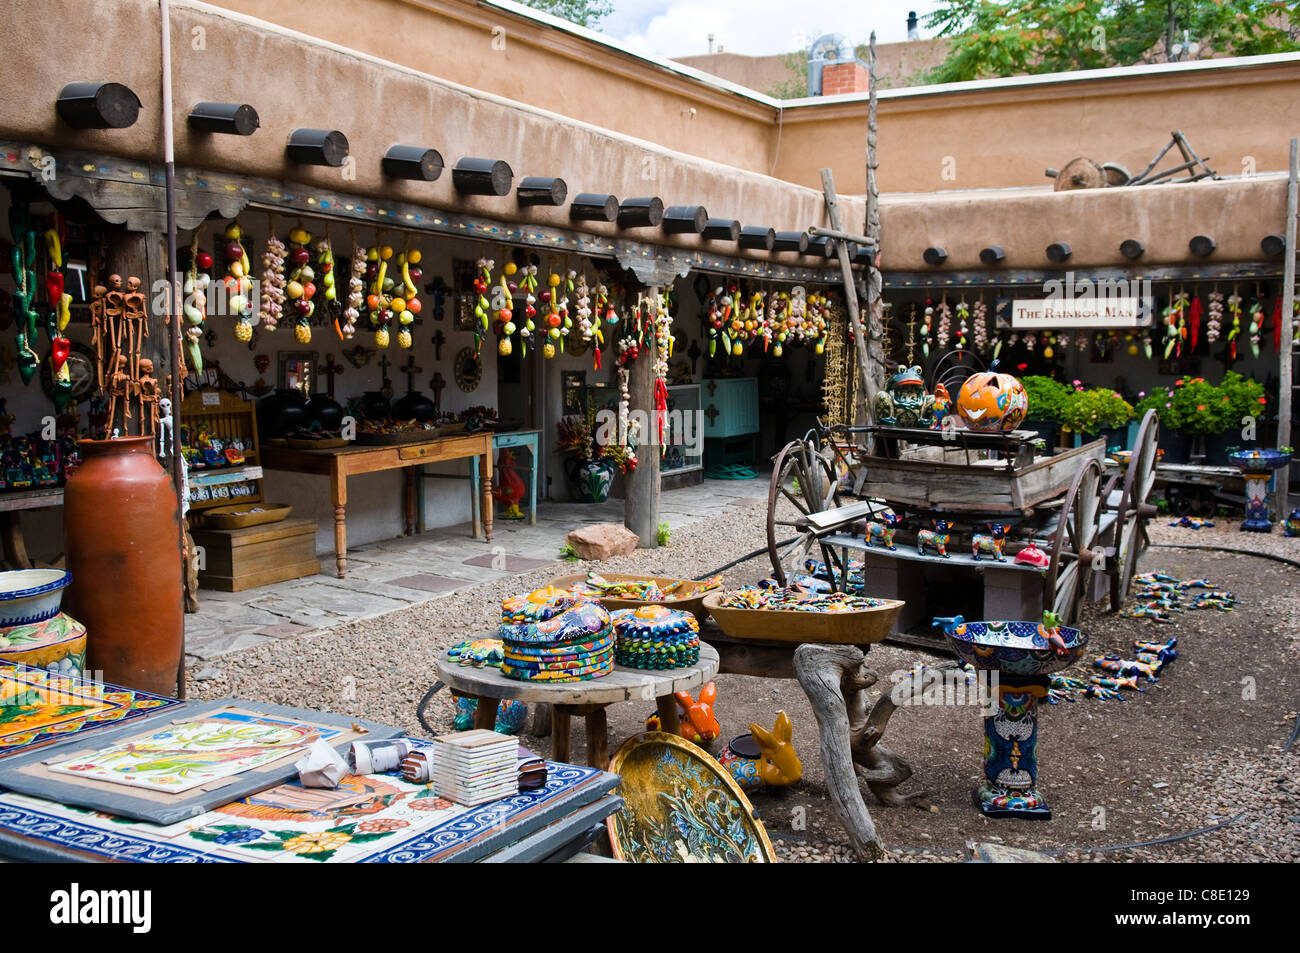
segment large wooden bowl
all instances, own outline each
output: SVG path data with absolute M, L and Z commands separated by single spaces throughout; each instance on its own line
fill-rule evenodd
M 806 612 L 789 610 L 729 608 L 718 605 L 723 594 L 713 593 L 704 597 L 703 606 L 713 617 L 726 635 L 737 640 L 789 643 L 809 643 L 862 645 L 882 641 L 890 632 L 905 602 L 898 600 L 882 600 L 879 607 L 857 611 L 834 613 Z
M 719 589 L 714 589 L 683 599 L 659 601 L 650 601 L 610 596 L 602 597 L 598 600 L 607 609 L 612 610 L 630 608 L 637 608 L 648 605 L 661 605 L 671 609 L 690 612 L 699 616 L 703 621 L 703 603 L 709 592 L 716 593 Z M 697 581 L 671 577 L 662 577 L 640 574 L 599 573 L 604 579 L 614 582 L 635 581 L 652 581 L 659 584 L 661 588 L 685 581 Z M 570 586 L 586 580 L 588 573 L 566 575 L 552 580 L 548 584 L 556 588 L 567 590 Z

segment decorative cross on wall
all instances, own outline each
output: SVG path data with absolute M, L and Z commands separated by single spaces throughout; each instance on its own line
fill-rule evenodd
M 422 373 L 423 369 L 415 365 L 414 355 L 410 354 L 406 363 L 401 369 L 407 375 L 407 388 L 408 392 L 414 392 L 415 387 L 414 380 L 416 374 Z
M 711 404 L 703 413 L 709 418 L 710 427 L 714 425 L 717 417 L 721 413 L 716 406 Z
M 446 340 L 444 333 L 439 329 L 434 334 L 431 340 L 435 347 L 435 359 L 440 361 L 442 348 Z
M 435 414 L 440 412 L 441 391 L 446 387 L 446 380 L 440 372 L 435 372 L 430 381 L 430 387 L 434 395 L 433 399 L 435 411 Z
M 321 369 L 321 373 L 327 378 L 327 393 L 330 400 L 334 399 L 335 391 L 335 376 L 343 373 L 344 369 L 342 365 L 336 362 L 333 354 L 328 354 L 324 365 Z

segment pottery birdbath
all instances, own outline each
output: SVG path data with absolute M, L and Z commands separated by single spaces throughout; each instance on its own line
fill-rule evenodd
M 1269 517 L 1271 500 L 1270 486 L 1274 471 L 1288 466 L 1291 461 L 1291 453 L 1270 449 L 1236 451 L 1228 455 L 1233 464 L 1243 471 L 1246 493 L 1245 518 L 1241 525 L 1241 531 L 1270 533 L 1273 525 Z
M 986 782 L 973 790 L 975 805 L 989 818 L 1051 819 L 1051 811 L 1037 786 L 1037 703 L 1048 694 L 1049 675 L 1076 662 L 1089 641 L 1087 636 L 1075 628 L 1028 621 L 992 621 L 966 622 L 961 616 L 934 620 L 934 625 L 941 625 L 957 656 L 977 669 L 997 672 L 998 707 L 996 713 L 984 719 L 984 770 Z

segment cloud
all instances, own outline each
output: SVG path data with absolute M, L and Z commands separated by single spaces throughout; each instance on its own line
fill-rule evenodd
M 874 28 L 880 43 L 905 41 L 907 12 L 914 8 L 921 17 L 938 4 L 932 0 L 903 4 L 879 0 L 831 0 L 813 5 L 772 0 L 615 0 L 615 12 L 601 24 L 602 32 L 641 54 L 668 58 L 708 53 L 708 34 L 713 33 L 715 48 L 720 45 L 728 52 L 759 56 L 800 50 L 823 33 L 843 33 L 854 43 L 865 42 Z

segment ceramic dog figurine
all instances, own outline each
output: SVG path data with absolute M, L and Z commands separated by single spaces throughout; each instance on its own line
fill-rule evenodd
M 980 561 L 981 553 L 991 554 L 995 562 L 1002 562 L 1006 561 L 1003 551 L 1006 535 L 1006 527 L 998 522 L 988 524 L 990 534 L 976 533 L 972 535 L 972 546 L 973 556 L 976 561 Z
M 917 536 L 917 548 L 919 553 L 925 555 L 927 548 L 934 550 L 936 554 L 944 558 L 949 558 L 946 548 L 950 535 L 951 523 L 945 520 L 932 520 L 933 530 L 919 530 Z
M 716 699 L 717 690 L 715 682 L 708 682 L 701 691 L 698 702 L 687 692 L 681 691 L 674 693 L 678 706 L 679 722 L 678 734 L 697 745 L 707 746 L 717 738 L 720 732 L 720 726 L 714 714 L 713 706 Z M 652 731 L 659 731 L 663 730 L 658 714 L 650 715 L 646 722 L 646 729 Z
M 786 787 L 797 783 L 802 778 L 802 765 L 792 744 L 792 724 L 785 711 L 779 711 L 771 734 L 756 724 L 750 724 L 751 736 L 739 736 L 724 748 L 719 760 L 728 771 L 741 789 L 748 792 L 765 785 L 772 787 Z M 733 746 L 743 749 L 737 752 Z
M 895 514 L 884 514 L 879 521 L 866 522 L 864 543 L 868 548 L 877 542 L 885 548 L 891 550 L 896 550 L 896 546 L 893 541 L 896 530 L 902 521 L 901 517 Z

